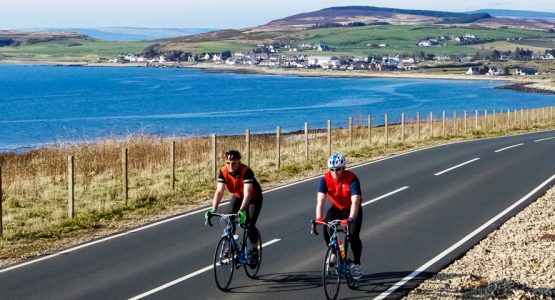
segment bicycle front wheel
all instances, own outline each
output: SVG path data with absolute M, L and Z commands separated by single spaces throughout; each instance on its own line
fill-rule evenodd
M 340 267 L 339 254 L 337 248 L 334 246 L 330 246 L 327 251 L 324 262 L 323 275 L 323 285 L 325 293 L 327 299 L 336 299 L 339 291 L 341 278 Z
M 262 257 L 262 242 L 261 237 L 259 233 L 257 235 L 256 243 L 251 242 L 251 235 L 254 234 L 249 231 L 246 231 L 245 238 L 245 247 L 247 250 L 247 255 L 248 261 L 244 264 L 244 268 L 247 276 L 252 279 L 256 278 L 261 265 Z
M 220 239 L 220 240 L 216 248 L 213 267 L 214 275 L 217 287 L 221 290 L 224 291 L 228 290 L 230 284 L 233 276 L 234 268 L 234 249 L 231 245 L 229 238 L 225 236 Z

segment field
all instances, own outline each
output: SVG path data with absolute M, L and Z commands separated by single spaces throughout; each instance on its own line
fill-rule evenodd
M 427 53 L 442 54 L 472 55 L 476 53 L 475 45 L 459 45 L 454 39 L 443 42 L 440 46 L 422 47 L 416 46 L 420 40 L 428 38 L 437 38 L 441 36 L 452 37 L 462 36 L 466 34 L 473 34 L 482 39 L 505 40 L 509 38 L 537 39 L 542 38 L 555 42 L 555 34 L 546 32 L 511 29 L 466 28 L 456 27 L 426 26 L 367 26 L 363 27 L 338 28 L 306 30 L 294 37 L 296 42 L 320 43 L 333 47 L 333 52 L 348 53 L 356 55 L 379 54 L 417 54 L 423 51 Z M 493 43 L 478 44 L 486 50 L 491 51 L 488 46 Z M 381 43 L 389 44 L 383 48 L 376 48 Z M 520 45 L 514 45 L 510 50 L 514 49 Z M 371 43 L 373 47 L 366 46 Z
M 142 52 L 144 48 L 150 45 L 150 42 L 119 42 L 95 41 L 80 39 L 68 39 L 70 40 L 56 41 L 33 44 L 25 44 L 18 47 L 0 47 L 0 59 L 27 61 L 44 61 L 67 62 L 80 62 L 89 61 L 93 62 L 105 60 L 113 58 L 122 53 L 133 53 Z

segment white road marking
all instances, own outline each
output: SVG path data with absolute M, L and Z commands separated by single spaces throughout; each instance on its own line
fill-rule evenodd
M 504 151 L 508 149 L 509 149 L 520 146 L 524 145 L 524 143 L 519 143 L 521 144 L 518 144 L 507 147 L 493 151 L 496 153 Z
M 533 190 L 503 211 L 481 226 L 450 247 L 442 252 L 438 255 L 398 282 L 374 299 L 383 299 L 389 296 L 399 288 L 426 270 L 431 266 L 441 259 L 472 238 L 486 228 L 490 226 L 499 219 L 507 214 L 515 208 L 524 202 L 534 194 L 555 179 L 555 174 L 545 181 Z
M 438 176 L 448 172 L 452 170 L 460 167 L 478 160 L 481 158 L 475 158 L 473 159 L 468 161 L 457 165 L 447 169 L 434 174 L 436 176 Z
M 409 188 L 409 186 L 405 186 L 389 193 L 383 195 L 368 201 L 365 202 L 361 205 L 364 206 L 373 203 L 389 196 L 404 190 Z
M 555 139 L 555 137 L 548 137 L 550 138 L 545 138 L 537 140 L 534 140 L 534 142 L 539 142 L 548 140 Z
M 189 279 L 210 270 L 213 268 L 213 264 L 203 268 L 182 277 L 176 279 L 172 281 L 158 287 L 136 296 L 128 299 L 130 300 L 137 300 L 153 294 L 172 286 Z M 266 247 L 270 245 L 280 241 L 282 239 L 274 239 L 272 240 L 262 244 L 262 247 Z

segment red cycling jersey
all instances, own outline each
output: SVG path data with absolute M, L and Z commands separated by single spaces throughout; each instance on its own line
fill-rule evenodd
M 357 176 L 352 172 L 347 170 L 343 170 L 344 174 L 338 179 L 333 178 L 333 177 L 329 171 L 324 175 L 324 179 L 326 184 L 327 189 L 326 193 L 332 201 L 333 205 L 342 210 L 350 208 L 352 203 L 351 200 L 352 192 L 356 192 L 354 193 L 359 195 L 360 191 L 351 191 L 351 184 L 354 180 L 358 181 Z

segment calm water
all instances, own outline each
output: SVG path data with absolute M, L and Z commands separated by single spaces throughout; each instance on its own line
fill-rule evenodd
M 389 113 L 392 121 L 399 120 L 402 111 L 409 114 L 434 112 L 438 117 L 444 109 L 450 117 L 455 110 L 461 116 L 463 110 L 500 110 L 539 107 L 555 104 L 555 95 L 533 94 L 494 89 L 500 82 L 399 79 L 362 79 L 312 78 L 204 72 L 200 70 L 176 69 L 28 66 L 0 65 L 0 150 L 18 149 L 68 141 L 73 142 L 141 132 L 171 136 L 244 133 L 247 128 L 254 132 L 274 132 L 277 125 L 285 131 L 300 130 L 307 121 L 311 128 L 326 128 L 326 119 L 331 119 L 333 126 L 346 126 L 349 115 L 364 121 L 369 113 L 373 115 L 375 124 L 383 123 L 383 113 Z

